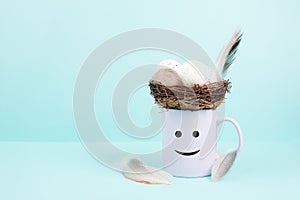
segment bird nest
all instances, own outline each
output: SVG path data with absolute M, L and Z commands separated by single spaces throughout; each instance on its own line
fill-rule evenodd
M 215 109 L 222 103 L 224 102 L 226 92 L 229 92 L 230 88 L 230 82 L 227 80 L 200 85 L 195 83 L 192 88 L 184 86 L 170 86 L 168 87 L 158 82 L 152 81 L 149 82 L 149 86 L 151 91 L 151 94 L 154 98 L 156 103 L 164 108 L 168 109 L 185 110 L 196 110 Z

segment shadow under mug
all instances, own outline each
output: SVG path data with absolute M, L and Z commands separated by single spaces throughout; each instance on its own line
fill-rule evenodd
M 197 111 L 181 110 L 164 110 L 163 115 L 163 120 L 164 122 L 162 132 L 162 158 L 164 170 L 175 176 L 182 177 L 202 177 L 211 175 L 211 168 L 220 156 L 217 151 L 217 142 L 218 136 L 217 129 L 218 125 L 224 121 L 231 122 L 236 128 L 239 138 L 239 144 L 237 152 L 239 156 L 243 144 L 243 140 L 241 128 L 235 120 L 229 117 L 221 117 L 217 115 L 217 110 L 201 110 Z

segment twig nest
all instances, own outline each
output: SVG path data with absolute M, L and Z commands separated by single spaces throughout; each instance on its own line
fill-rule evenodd
M 201 84 L 194 84 L 193 87 L 188 87 L 180 85 L 171 86 L 167 86 L 155 81 L 151 80 L 149 83 L 150 91 L 151 89 L 151 94 L 154 98 L 156 103 L 164 108 L 168 109 L 185 110 L 195 110 L 216 109 L 224 100 L 226 92 L 229 92 L 230 86 L 230 81 L 226 80 L 210 83 L 199 85 Z
M 225 97 L 225 93 L 229 90 L 229 81 L 221 78 L 216 68 L 210 67 L 198 61 L 190 61 L 186 62 L 182 65 L 176 61 L 172 60 L 164 60 L 159 64 L 156 72 L 153 76 L 149 84 L 152 96 L 154 97 L 156 103 L 161 106 L 168 109 L 187 110 L 192 110 L 215 109 L 222 103 Z

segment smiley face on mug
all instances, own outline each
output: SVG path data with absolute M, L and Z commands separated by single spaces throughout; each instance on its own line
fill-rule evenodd
M 195 160 L 195 162 L 204 157 L 211 149 L 214 143 L 213 138 L 207 137 L 210 130 L 213 126 L 213 117 L 212 113 L 208 112 L 198 113 L 200 112 L 185 111 L 177 112 L 173 110 L 168 110 L 165 114 L 165 125 L 163 128 L 163 132 L 166 134 L 163 134 L 163 157 L 165 162 L 168 163 L 178 159 L 184 159 Z
M 177 149 L 173 150 L 180 155 L 185 156 L 192 156 L 200 152 L 200 149 L 198 149 L 194 151 L 184 151 L 176 150 Z M 179 139 L 181 138 L 183 134 L 182 135 L 182 131 L 178 130 L 177 130 L 174 135 L 175 135 L 175 137 Z M 198 130 L 194 130 L 196 131 L 193 131 L 192 135 L 196 140 L 200 135 L 200 134 Z

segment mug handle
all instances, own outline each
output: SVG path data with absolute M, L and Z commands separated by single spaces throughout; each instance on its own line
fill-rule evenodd
M 224 121 L 227 121 L 232 123 L 235 127 L 237 131 L 239 138 L 239 145 L 237 151 L 237 156 L 239 155 L 241 150 L 243 146 L 243 138 L 242 131 L 238 123 L 233 118 L 224 116 L 225 117 L 222 117 L 218 120 L 219 122 L 220 123 Z

